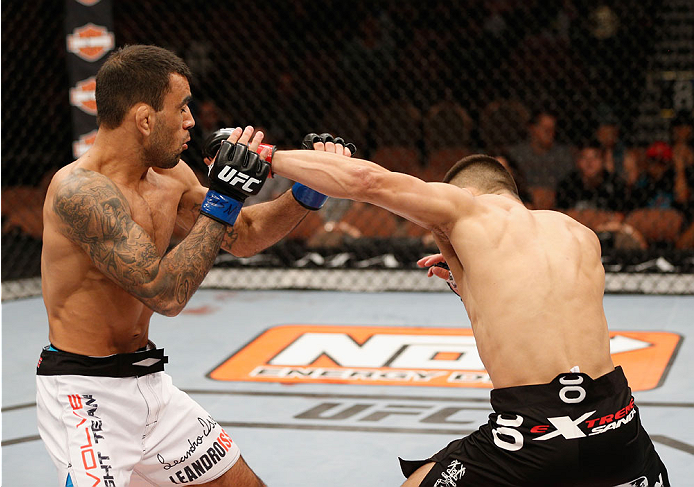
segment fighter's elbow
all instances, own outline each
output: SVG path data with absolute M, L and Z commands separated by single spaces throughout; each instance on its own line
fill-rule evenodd
M 264 248 L 257 246 L 246 245 L 242 243 L 232 246 L 234 248 L 229 251 L 233 256 L 240 258 L 247 258 L 252 257 L 258 254 Z
M 184 306 L 173 306 L 169 307 L 166 307 L 159 310 L 158 313 L 168 317 L 174 317 L 180 314 L 181 312 L 184 308 Z
M 360 166 L 362 167 L 355 167 L 352 172 L 352 182 L 349 186 L 351 194 L 355 199 L 362 200 L 368 199 L 371 194 L 380 187 L 379 177 L 379 173 L 370 167 Z
M 150 288 L 145 291 L 136 294 L 141 301 L 154 312 L 169 317 L 177 316 L 184 309 L 189 299 L 188 293 L 181 294 L 181 290 L 165 289 L 160 288 L 156 290 Z
M 174 317 L 181 313 L 187 303 L 188 302 L 181 303 L 174 299 L 168 299 L 164 300 L 160 299 L 158 300 L 149 300 L 149 302 L 145 302 L 146 305 L 156 313 L 169 317 Z

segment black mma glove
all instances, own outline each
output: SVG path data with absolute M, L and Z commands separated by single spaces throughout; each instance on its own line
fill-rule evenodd
M 234 224 L 246 198 L 258 194 L 262 187 L 270 171 L 270 165 L 261 159 L 257 153 L 252 151 L 244 144 L 234 144 L 224 139 L 213 163 L 209 168 L 209 174 L 210 188 L 203 202 L 200 212 L 205 215 L 222 223 L 230 225 Z
M 222 142 L 228 139 L 234 129 L 232 128 L 221 128 L 208 136 L 204 142 L 203 147 L 203 157 L 213 159 L 219 150 Z M 260 143 L 258 149 L 259 155 L 265 147 L 270 149 L 270 153 L 264 160 L 270 164 L 276 150 L 276 146 L 267 144 Z
M 292 193 L 298 203 L 310 210 L 314 211 L 320 209 L 329 197 L 300 183 L 296 182 L 292 187 Z M 341 137 L 333 138 L 330 133 L 325 133 L 318 135 L 314 133 L 310 133 L 305 136 L 301 145 L 301 149 L 309 150 L 313 150 L 313 145 L 318 142 L 324 142 L 322 143 L 332 142 L 336 144 L 340 144 L 350 149 L 352 155 L 357 151 L 356 146 L 352 143 L 346 143 Z

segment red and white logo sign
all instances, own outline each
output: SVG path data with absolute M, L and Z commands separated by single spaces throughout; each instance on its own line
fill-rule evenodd
M 288 325 L 271 328 L 229 358 L 209 374 L 212 379 L 227 381 L 256 381 L 290 383 L 332 383 L 386 385 L 491 388 L 492 384 L 479 356 L 471 329 L 403 327 L 304 325 Z M 633 390 L 647 390 L 658 386 L 666 371 L 680 338 L 677 334 L 665 332 L 648 332 L 621 331 L 610 333 L 610 346 L 614 364 L 622 366 Z
M 97 133 L 96 129 L 88 133 L 81 135 L 77 141 L 73 141 L 73 156 L 78 159 L 81 156 L 94 144 Z
M 86 113 L 92 115 L 97 115 L 97 109 L 95 95 L 96 81 L 94 76 L 78 82 L 76 86 L 70 89 L 70 104 L 79 108 Z
M 90 23 L 74 29 L 72 34 L 67 36 L 67 50 L 70 52 L 87 61 L 93 62 L 100 59 L 115 46 L 115 36 L 104 27 Z

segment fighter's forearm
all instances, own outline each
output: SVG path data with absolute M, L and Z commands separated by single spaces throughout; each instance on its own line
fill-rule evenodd
M 277 151 L 274 156 L 272 166 L 274 173 L 302 183 L 329 196 L 364 201 L 370 187 L 373 173 L 387 171 L 387 170 L 369 161 L 354 158 L 350 158 L 332 153 L 319 151 L 293 150 L 289 151 Z
M 202 214 L 186 238 L 164 256 L 159 264 L 158 279 L 139 290 L 139 298 L 151 308 L 160 313 L 167 315 L 176 315 L 181 311 L 198 288 L 212 266 L 217 255 L 224 236 L 226 226 Z
M 242 257 L 254 255 L 277 242 L 288 234 L 305 218 L 309 211 L 297 203 L 289 190 L 275 200 L 246 207 L 242 211 L 235 225 L 227 228 L 222 245 L 223 249 L 237 256 Z

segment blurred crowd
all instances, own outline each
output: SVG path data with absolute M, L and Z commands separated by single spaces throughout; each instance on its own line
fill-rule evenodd
M 493 101 L 480 116 L 481 137 L 494 145 L 481 149 L 469 146 L 472 118 L 461 105 L 449 100 L 435 105 L 424 116 L 409 104 L 392 105 L 377 119 L 388 122 L 391 138 L 386 134 L 378 140 L 389 142 L 369 147 L 367 128 L 379 124 L 365 113 L 356 113 L 354 117 L 363 118 L 365 132 L 347 133 L 338 124 L 315 127 L 316 131 L 331 131 L 356 142 L 360 152 L 356 156 L 365 157 L 391 170 L 411 174 L 427 181 L 440 181 L 453 163 L 469 154 L 480 152 L 495 156 L 515 177 L 523 203 L 531 209 L 555 209 L 566 213 L 596 232 L 605 246 L 622 249 L 668 248 L 673 249 L 693 249 L 694 244 L 694 118 L 690 112 L 680 112 L 670 121 L 669 140 L 656 140 L 641 146 L 626 144 L 618 121 L 608 112 L 595 117 L 596 124 L 575 144 L 564 144 L 557 141 L 557 126 L 563 122 L 553 111 L 542 108 L 530 113 L 519 102 Z M 287 238 L 304 241 L 310 246 L 323 247 L 337 246 L 356 238 L 420 238 L 425 245 L 433 243 L 424 230 L 384 210 L 364 204 L 331 199 L 321 211 L 312 214 Z M 41 217 L 43 197 L 53 173 L 47 173 L 36 187 L 5 187 L 2 191 L 2 234 L 18 232 L 40 239 L 42 230 Z M 196 106 L 196 120 L 189 151 L 183 154 L 186 161 L 206 185 L 206 165 L 202 162 L 201 144 L 209 134 L 231 123 L 213 101 L 205 100 Z M 273 199 L 290 187 L 290 181 L 277 177 L 268 181 L 261 194 L 249 200 L 247 205 Z M 511 119 L 525 127 L 525 134 L 510 136 L 506 127 Z M 256 127 L 267 133 L 266 140 L 273 143 L 273 128 Z M 12 203 L 25 200 L 23 206 Z

